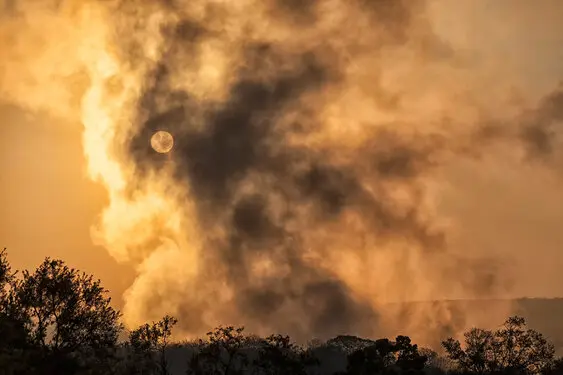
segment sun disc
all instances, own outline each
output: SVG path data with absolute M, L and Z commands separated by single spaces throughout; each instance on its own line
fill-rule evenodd
M 156 152 L 161 153 L 167 153 L 171 151 L 174 145 L 174 141 L 173 137 L 169 132 L 165 131 L 158 131 L 154 133 L 150 140 L 151 146 Z

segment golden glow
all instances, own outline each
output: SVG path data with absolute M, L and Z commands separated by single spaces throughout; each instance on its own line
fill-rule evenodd
M 458 150 L 447 150 L 437 156 L 442 165 L 431 173 L 420 174 L 407 182 L 400 179 L 384 181 L 368 169 L 372 166 L 365 156 L 365 150 L 386 145 L 368 143 L 376 132 L 390 130 L 407 143 L 418 146 L 425 135 L 442 135 L 447 142 L 457 145 L 480 126 L 480 118 L 509 119 L 516 111 L 507 97 L 513 93 L 512 74 L 476 64 L 444 46 L 431 45 L 433 31 L 424 16 L 405 26 L 401 42 L 389 42 L 395 37 L 385 26 L 373 26 L 373 16 L 345 0 L 321 1 L 314 21 L 291 20 L 268 1 L 184 1 L 175 9 L 156 2 L 142 2 L 129 8 L 120 1 L 66 1 L 57 12 L 46 2 L 22 1 L 23 14 L 0 21 L 0 93 L 5 99 L 30 109 L 39 109 L 84 125 L 82 143 L 88 177 L 104 187 L 109 199 L 92 231 L 92 239 L 118 261 L 136 265 L 137 277 L 125 294 L 124 316 L 127 324 L 134 325 L 169 314 L 195 321 L 185 334 L 200 334 L 219 324 L 249 323 L 233 303 L 235 290 L 227 281 L 228 264 L 214 263 L 210 249 L 230 240 L 224 224 L 230 220 L 235 202 L 230 202 L 208 222 L 199 219 L 198 203 L 189 183 L 181 184 L 174 178 L 176 163 L 141 171 L 127 147 L 148 119 L 148 110 L 139 104 L 146 89 L 159 78 L 150 78 L 165 58 L 170 79 L 168 89 L 189 92 L 196 105 L 212 103 L 220 108 L 233 92 L 238 72 L 248 68 L 246 49 L 252 41 L 276 47 L 285 58 L 263 61 L 262 68 L 251 73 L 262 82 L 272 83 L 277 73 L 296 70 L 298 57 L 313 49 L 338 75 L 334 80 L 288 107 L 275 118 L 275 130 L 284 136 L 288 147 L 300 148 L 355 176 L 367 199 L 383 196 L 402 218 L 415 211 L 426 229 L 447 232 L 447 254 L 479 260 L 488 252 L 475 250 L 469 241 L 457 241 L 464 215 L 452 218 L 441 205 L 454 167 L 442 162 Z M 430 320 L 434 326 L 451 323 L 454 319 L 447 307 L 436 307 L 396 321 L 393 310 L 384 310 L 389 302 L 451 298 L 501 296 L 510 291 L 503 286 L 481 289 L 470 287 L 472 275 L 464 276 L 465 265 L 402 236 L 385 243 L 362 212 L 349 208 L 326 220 L 318 220 L 309 201 L 296 208 L 284 229 L 298 234 L 304 262 L 345 284 L 355 300 L 363 301 L 380 314 L 381 326 L 399 327 L 409 334 L 425 337 Z M 233 199 L 266 190 L 271 217 L 281 222 L 288 201 L 268 175 L 249 172 Z M 291 263 L 275 248 L 266 256 L 256 256 L 248 262 L 253 287 L 291 273 Z M 190 41 L 192 49 L 176 50 L 169 40 L 172 31 L 189 22 L 206 26 L 205 42 Z M 160 153 L 168 153 L 175 146 L 171 133 L 150 133 L 142 142 Z M 189 113 L 193 126 L 203 129 L 210 126 L 199 113 Z M 307 312 L 287 309 L 284 319 L 307 317 Z M 508 149 L 506 159 L 516 160 L 521 148 Z M 508 267 L 496 271 L 500 279 L 513 277 Z M 275 326 L 252 328 L 269 333 Z M 375 323 L 365 334 L 376 332 Z M 291 131 L 297 123 L 303 131 Z M 293 173 L 303 167 L 297 161 Z M 494 317 L 478 316 L 472 318 L 485 320 Z

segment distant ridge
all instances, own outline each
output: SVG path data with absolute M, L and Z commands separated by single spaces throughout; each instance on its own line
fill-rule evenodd
M 404 303 L 396 302 L 389 303 L 385 305 L 394 310 L 396 309 L 399 313 L 406 313 L 415 309 L 426 305 L 435 306 L 446 306 L 454 312 L 458 311 L 461 314 L 467 314 L 467 316 L 478 315 L 478 313 L 487 314 L 493 311 L 502 311 L 506 310 L 508 314 L 523 316 L 526 320 L 529 327 L 540 332 L 554 343 L 559 354 L 563 354 L 563 298 L 544 298 L 525 297 L 513 299 L 496 298 L 486 299 L 460 299 L 419 301 L 405 302 Z M 498 313 L 498 318 L 488 317 L 487 321 L 494 326 L 500 326 L 508 316 L 502 316 Z M 493 328 L 495 327 L 483 327 L 482 328 Z M 505 308 L 510 305 L 510 309 Z M 477 322 L 476 326 L 480 326 Z

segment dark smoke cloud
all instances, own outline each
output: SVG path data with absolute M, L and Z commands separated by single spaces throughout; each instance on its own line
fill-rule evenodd
M 194 197 L 199 222 L 208 229 L 205 270 L 197 284 L 203 287 L 207 279 L 216 275 L 233 288 L 233 303 L 240 320 L 254 329 L 272 329 L 291 333 L 300 340 L 313 336 L 324 337 L 347 332 L 364 332 L 377 325 L 377 312 L 364 301 L 358 300 L 343 282 L 329 272 L 311 265 L 306 259 L 307 249 L 302 240 L 309 230 L 341 221 L 345 212 L 354 212 L 379 244 L 405 242 L 430 253 L 444 253 L 446 246 L 444 233 L 434 228 L 421 216 L 423 188 L 419 180 L 430 172 L 436 163 L 435 156 L 445 148 L 446 139 L 436 135 L 406 135 L 390 127 L 374 130 L 346 163 L 336 163 L 333 153 L 340 153 L 339 149 L 319 150 L 291 144 L 291 136 L 306 134 L 323 120 L 307 108 L 304 97 L 321 96 L 323 91 L 340 83 L 342 76 L 341 55 L 322 42 L 303 51 L 292 51 L 282 42 L 248 40 L 243 48 L 242 66 L 236 70 L 234 81 L 224 101 L 218 102 L 197 100 L 191 92 L 174 89 L 172 83 L 178 55 L 197 57 L 197 45 L 212 39 L 215 31 L 206 30 L 206 24 L 196 24 L 191 20 L 182 20 L 177 27 L 165 32 L 167 51 L 150 76 L 146 77 L 146 89 L 139 103 L 138 113 L 143 125 L 131 139 L 130 150 L 141 174 L 144 169 L 158 167 L 146 141 L 155 130 L 168 130 L 176 136 L 174 155 L 176 183 L 188 186 Z M 374 50 L 390 45 L 400 45 L 407 41 L 410 28 L 423 10 L 421 2 L 355 0 L 348 5 L 368 13 L 373 30 L 364 30 L 378 36 Z M 271 1 L 271 22 L 287 24 L 298 29 L 312 28 L 317 19 L 319 3 L 312 1 Z M 191 304 L 188 298 L 183 309 L 191 319 L 183 319 L 186 331 L 201 327 L 198 314 L 211 307 L 209 300 Z M 260 277 L 252 268 L 252 261 L 266 257 L 288 271 L 282 276 Z M 494 281 L 494 272 L 466 263 L 468 279 L 483 279 L 487 289 Z M 396 186 L 408 187 L 412 201 L 405 209 L 391 194 Z M 299 121 L 288 126 L 281 125 L 284 114 L 298 110 Z M 349 254 L 367 257 L 378 248 L 366 247 L 363 254 Z M 213 238 L 216 228 L 227 234 L 221 238 Z M 249 182 L 259 187 L 246 193 Z M 213 11 L 211 17 L 220 17 L 220 12 Z M 378 97 L 389 95 L 381 90 Z
M 340 281 L 304 263 L 300 254 L 304 250 L 295 242 L 286 239 L 300 233 L 291 233 L 286 225 L 296 213 L 292 207 L 312 202 L 318 220 L 338 214 L 348 200 L 361 199 L 362 193 L 354 176 L 317 160 L 308 162 L 299 173 L 296 166 L 309 158 L 320 158 L 304 149 L 294 149 L 284 146 L 284 134 L 275 127 L 277 118 L 288 107 L 297 103 L 302 93 L 321 89 L 331 78 L 312 53 L 288 58 L 301 61 L 295 71 L 283 72 L 265 82 L 253 76 L 252 70 L 261 68 L 254 65 L 238 74 L 240 80 L 232 88 L 227 101 L 218 105 L 197 102 L 199 109 L 190 110 L 190 93 L 169 92 L 162 88 L 162 82 L 166 82 L 166 77 L 159 72 L 156 86 L 145 94 L 142 111 L 152 106 L 144 104 L 155 99 L 173 106 L 163 113 L 151 113 L 145 127 L 132 144 L 141 166 L 146 160 L 146 136 L 158 129 L 168 129 L 178 136 L 174 155 L 178 182 L 189 184 L 196 198 L 200 220 L 210 226 L 222 216 L 227 216 L 223 225 L 229 234 L 226 243 L 209 249 L 213 254 L 212 269 L 216 261 L 225 267 L 228 281 L 235 290 L 235 304 L 245 320 L 270 327 L 277 322 L 288 321 L 278 314 L 284 307 L 290 308 L 298 319 L 278 328 L 305 337 L 312 333 L 318 336 L 337 331 L 359 331 L 357 326 L 373 320 L 375 315 L 369 308 L 353 300 L 346 288 Z M 279 258 L 290 267 L 291 271 L 286 277 L 268 280 L 258 286 L 252 286 L 253 274 L 247 263 L 256 254 Z M 273 191 L 264 191 L 237 198 L 240 187 L 250 172 L 273 180 Z M 282 58 L 272 45 L 249 46 L 248 61 L 256 60 L 258 66 L 265 60 Z M 269 212 L 268 195 L 281 194 L 288 200 L 284 219 L 274 219 Z M 193 124 L 195 111 L 201 111 L 205 129 L 197 130 Z M 301 317 L 309 315 L 310 322 L 304 323 Z
M 559 23 L 552 21 L 560 2 L 514 3 L 499 16 L 489 16 L 494 8 L 470 2 L 373 0 L 276 1 L 243 0 L 91 1 L 0 1 L 9 12 L 1 12 L 0 96 L 28 109 L 45 111 L 83 125 L 83 142 L 89 176 L 103 185 L 109 196 L 93 239 L 116 259 L 135 263 L 138 275 L 125 296 L 124 317 L 131 326 L 170 312 L 180 318 L 184 335 L 200 335 L 218 324 L 244 324 L 257 333 L 286 332 L 299 339 L 343 333 L 380 334 L 382 328 L 414 335 L 428 333 L 434 338 L 463 330 L 474 318 L 442 302 L 397 315 L 383 305 L 388 301 L 485 297 L 511 291 L 509 262 L 530 244 L 517 244 L 516 236 L 535 244 L 527 260 L 536 257 L 536 243 L 542 224 L 518 223 L 510 215 L 514 206 L 525 206 L 520 215 L 556 208 L 557 188 L 543 198 L 543 186 L 524 188 L 530 178 L 516 178 L 505 185 L 487 180 L 513 178 L 506 165 L 537 175 L 561 176 L 561 87 L 537 103 L 505 104 L 506 85 L 514 83 L 505 55 L 491 39 L 499 38 L 495 17 L 536 15 L 540 27 L 525 27 L 514 21 L 515 50 L 545 49 L 541 35 L 558 34 Z M 432 5 L 447 15 L 442 38 L 461 33 L 455 15 L 472 27 L 471 37 L 479 45 L 475 54 L 464 50 L 463 42 L 450 43 L 435 36 L 439 16 L 428 17 Z M 176 147 L 169 156 L 154 153 L 148 140 L 156 129 L 173 133 Z M 516 294 L 534 284 L 555 291 L 543 270 L 522 281 Z M 441 202 L 449 185 L 454 189 L 453 221 Z M 487 62 L 502 60 L 500 71 L 477 60 L 494 50 Z M 526 191 L 505 199 L 509 185 Z M 476 168 L 472 176 L 462 176 L 465 162 Z M 487 8 L 486 15 L 471 17 L 478 7 Z M 490 310 L 479 309 L 490 323 Z M 475 181 L 485 169 L 486 182 Z M 526 37 L 535 33 L 541 44 Z
M 561 128 L 563 125 L 563 84 L 559 84 L 558 88 L 541 100 L 537 108 L 524 115 L 524 122 L 520 136 L 526 145 L 531 157 L 535 157 L 548 158 L 558 151 L 560 145 L 557 144 L 561 142 Z
M 549 168 L 558 168 L 560 156 L 563 116 L 563 91 L 561 83 L 555 89 L 540 99 L 535 106 L 521 110 L 514 116 L 502 121 L 484 118 L 477 131 L 471 135 L 469 145 L 462 146 L 470 157 L 478 156 L 494 147 L 510 142 L 516 148 L 522 149 L 524 161 L 528 163 L 539 164 Z

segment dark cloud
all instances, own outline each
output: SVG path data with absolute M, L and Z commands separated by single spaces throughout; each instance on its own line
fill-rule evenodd
M 151 114 L 143 128 L 132 140 L 132 153 L 139 165 L 149 162 L 152 153 L 143 145 L 154 130 L 167 129 L 177 136 L 174 154 L 178 183 L 188 184 L 195 197 L 201 222 L 221 226 L 229 233 L 228 241 L 209 250 L 214 254 L 213 259 L 226 270 L 227 281 L 234 292 L 235 304 L 241 316 L 260 326 L 272 327 L 303 338 L 312 335 L 323 337 L 352 330 L 359 332 L 361 327 L 375 324 L 376 314 L 361 301 L 356 301 L 345 286 L 327 272 L 311 268 L 300 255 L 304 250 L 297 241 L 288 243 L 288 238 L 299 237 L 307 228 L 288 230 L 288 221 L 303 216 L 303 207 L 309 207 L 305 214 L 320 225 L 327 221 L 337 220 L 345 209 L 356 211 L 382 241 L 407 238 L 425 248 L 433 249 L 442 247 L 443 235 L 432 231 L 418 216 L 415 207 L 403 213 L 396 209 L 388 192 L 382 184 L 387 181 L 416 184 L 415 179 L 428 165 L 428 152 L 401 141 L 398 135 L 382 132 L 370 138 L 357 165 L 332 165 L 329 159 L 312 150 L 286 144 L 286 133 L 275 124 L 290 105 L 295 105 L 303 94 L 319 90 L 333 78 L 311 53 L 300 56 L 287 56 L 297 68 L 283 70 L 266 82 L 252 76 L 252 69 L 240 73 L 241 80 L 231 88 L 227 101 L 219 104 L 192 102 L 189 93 L 166 91 L 166 69 L 162 67 L 151 81 L 155 84 L 146 92 L 141 111 Z M 287 276 L 271 279 L 256 275 L 252 268 L 253 262 L 265 256 L 279 266 L 290 267 Z M 240 196 L 241 188 L 251 174 L 273 181 L 270 190 Z M 285 217 L 273 217 L 269 199 L 272 195 L 280 195 L 286 198 Z M 274 60 L 280 58 L 272 45 L 252 46 L 251 58 L 257 49 L 264 55 L 257 63 L 258 67 L 272 52 Z M 357 168 L 366 165 L 366 172 L 375 178 L 370 185 L 378 191 L 367 192 Z M 297 311 L 300 321 L 278 316 L 280 311 Z M 192 124 L 194 113 L 201 114 L 205 127 L 200 129 Z M 160 111 L 155 102 L 166 103 L 169 107 Z M 302 316 L 308 316 L 309 322 L 303 327 Z M 230 219 L 221 221 L 226 214 Z
M 549 127 L 545 126 L 530 125 L 532 126 L 524 126 L 520 135 L 524 141 L 527 147 L 529 152 L 533 155 L 549 155 L 553 152 L 553 148 L 552 141 L 555 135 L 555 134 Z
M 530 155 L 535 158 L 546 158 L 552 155 L 555 151 L 555 144 L 561 141 L 563 122 L 563 84 L 560 84 L 556 90 L 545 97 L 534 110 L 525 113 L 522 128 L 520 133 L 520 137 L 524 143 Z
M 453 138 L 448 148 L 458 155 L 462 155 L 471 158 L 481 158 L 486 153 L 497 147 L 510 144 L 517 148 L 521 148 L 525 151 L 524 162 L 534 164 L 539 163 L 548 168 L 558 168 L 558 160 L 563 134 L 563 85 L 559 84 L 557 88 L 539 99 L 537 103 L 528 108 L 524 108 L 513 117 L 501 120 L 490 117 L 483 117 L 472 132 L 468 134 L 467 140 Z
M 322 126 L 322 119 L 305 105 L 304 98 L 321 95 L 326 89 L 336 87 L 342 78 L 338 55 L 321 43 L 304 51 L 290 51 L 280 42 L 248 40 L 242 49 L 243 63 L 234 73 L 235 79 L 224 100 L 195 99 L 194 93 L 172 89 L 172 64 L 178 70 L 177 56 L 189 52 L 197 59 L 197 44 L 212 37 L 205 28 L 188 20 L 167 31 L 167 52 L 146 81 L 145 91 L 138 105 L 139 131 L 131 137 L 130 150 L 143 179 L 143 171 L 160 168 L 146 142 L 155 130 L 169 130 L 175 137 L 174 159 L 176 184 L 188 186 L 195 203 L 197 219 L 203 228 L 209 228 L 209 237 L 205 232 L 205 263 L 197 284 L 204 285 L 214 275 L 224 281 L 233 294 L 232 303 L 240 320 L 252 328 L 265 328 L 291 334 L 297 338 L 324 337 L 347 332 L 364 332 L 376 326 L 377 315 L 366 301 L 359 300 L 336 276 L 307 261 L 302 239 L 308 236 L 309 226 L 318 227 L 341 222 L 346 213 L 353 213 L 380 245 L 399 242 L 434 254 L 446 249 L 445 234 L 435 228 L 422 216 L 423 196 L 420 181 L 437 164 L 434 157 L 448 147 L 445 138 L 418 135 L 409 137 L 390 126 L 371 133 L 347 161 L 336 162 L 339 149 L 324 150 L 291 144 L 290 137 Z M 378 43 L 403 43 L 419 11 L 420 4 L 410 5 L 402 1 L 356 1 L 351 6 L 369 13 L 374 25 L 385 28 L 391 37 Z M 272 1 L 270 5 L 279 22 L 314 22 L 317 4 L 313 2 L 284 2 Z M 255 266 L 266 258 L 277 271 L 272 274 L 258 272 Z M 399 186 L 408 190 L 410 204 L 397 200 L 392 193 Z M 288 126 L 282 126 L 284 115 L 291 111 L 299 111 L 299 120 Z M 225 238 L 213 239 L 213 228 L 220 228 Z M 379 250 L 371 248 L 360 251 L 374 252 Z
M 255 241 L 264 238 L 270 238 L 275 237 L 276 231 L 275 225 L 270 221 L 267 209 L 267 203 L 263 197 L 259 195 L 254 195 L 245 197 L 235 204 L 232 217 L 232 225 L 234 230 L 241 241 Z
M 263 284 L 258 287 L 249 287 L 237 289 L 238 297 L 236 302 L 246 321 L 269 327 L 275 327 L 279 332 L 290 333 L 296 340 L 304 342 L 312 337 L 324 339 L 343 332 L 365 332 L 368 324 L 377 325 L 377 314 L 367 305 L 352 298 L 351 293 L 340 281 L 318 271 L 301 264 L 292 266 L 292 272 L 285 277 Z
M 358 194 L 360 189 L 354 176 L 348 175 L 345 171 L 337 169 L 329 165 L 317 164 L 312 164 L 305 173 L 296 176 L 296 185 L 305 200 L 311 200 L 317 202 L 319 210 L 318 214 L 322 217 L 326 217 L 332 215 L 338 215 L 344 207 L 350 203 L 349 200 Z

